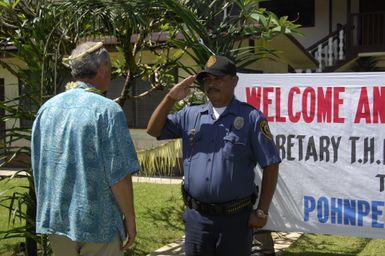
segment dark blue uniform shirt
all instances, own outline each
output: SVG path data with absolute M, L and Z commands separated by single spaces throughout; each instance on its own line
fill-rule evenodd
M 183 148 L 185 188 L 190 195 L 200 201 L 208 203 L 219 203 L 247 197 L 254 192 L 254 168 L 258 163 L 262 168 L 281 161 L 274 143 L 265 118 L 261 112 L 248 104 L 234 99 L 216 121 L 211 103 L 186 107 L 174 114 L 169 115 L 158 139 L 183 138 Z

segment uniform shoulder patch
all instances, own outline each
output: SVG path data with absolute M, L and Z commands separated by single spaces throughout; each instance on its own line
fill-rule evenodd
M 260 127 L 261 131 L 266 138 L 270 140 L 274 139 L 273 138 L 273 136 L 271 132 L 267 121 L 266 120 L 262 120 L 260 123 Z

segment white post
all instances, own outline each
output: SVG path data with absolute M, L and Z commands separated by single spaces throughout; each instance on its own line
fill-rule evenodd
M 332 66 L 333 64 L 333 40 L 331 36 L 328 41 L 328 66 Z
M 322 44 L 319 44 L 318 47 L 317 54 L 316 58 L 319 63 L 319 65 L 318 72 L 322 72 L 323 67 L 322 64 L 323 60 L 322 59 Z
M 333 66 L 337 61 L 339 56 L 338 47 L 339 42 L 338 41 L 339 38 L 338 37 L 334 37 L 333 40 Z
M 344 29 L 340 30 L 339 35 L 339 60 L 343 60 L 345 56 L 344 55 L 344 50 L 343 52 L 344 44 L 344 30 L 342 30 Z

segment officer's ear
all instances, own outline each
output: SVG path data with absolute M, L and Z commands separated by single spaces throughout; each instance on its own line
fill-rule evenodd
M 235 88 L 238 82 L 239 78 L 236 74 L 235 76 L 232 77 L 233 87 Z
M 200 80 L 195 80 L 196 84 L 197 84 L 197 88 L 202 91 L 204 91 L 204 83 L 203 79 L 198 79 Z

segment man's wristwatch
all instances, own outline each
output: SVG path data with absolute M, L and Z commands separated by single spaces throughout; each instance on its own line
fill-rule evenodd
M 262 209 L 257 209 L 256 212 L 258 218 L 261 218 L 266 219 L 268 216 L 267 212 L 266 214 Z

